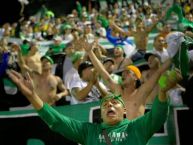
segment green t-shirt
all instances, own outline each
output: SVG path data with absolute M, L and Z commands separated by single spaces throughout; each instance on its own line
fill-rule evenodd
M 21 47 L 22 56 L 23 54 L 24 56 L 28 54 L 30 46 L 28 45 L 30 44 L 22 44 Z
M 106 129 L 109 136 L 113 145 L 146 145 L 148 141 L 156 131 L 160 129 L 160 128 L 164 123 L 166 119 L 168 110 L 168 107 L 167 102 L 161 102 L 156 98 L 152 107 L 152 110 L 144 115 L 134 120 L 130 121 L 127 119 L 125 119 L 119 123 L 113 126 L 110 126 L 103 123 L 101 124 L 95 124 L 86 122 L 82 122 L 68 117 L 60 114 L 55 110 L 47 104 L 44 104 L 43 108 L 38 111 L 39 115 L 47 124 L 51 129 L 61 134 L 65 137 L 73 141 L 86 145 L 106 145 L 106 143 L 103 135 L 102 132 L 103 129 Z
M 63 43 L 59 44 L 61 45 L 51 45 L 51 47 L 50 45 L 51 51 L 53 54 L 57 54 L 63 52 L 64 48 L 65 50 L 66 45 Z

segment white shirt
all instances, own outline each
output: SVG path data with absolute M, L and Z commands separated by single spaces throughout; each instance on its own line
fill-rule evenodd
M 96 31 L 98 32 L 100 36 L 105 37 L 106 37 L 106 29 L 102 27 L 101 27 L 97 30 Z
M 153 52 L 156 54 L 160 56 L 162 64 L 163 63 L 169 58 L 169 56 L 168 52 L 164 47 L 163 51 L 158 51 L 154 49 Z
M 65 83 L 65 76 L 68 71 L 73 67 L 73 65 L 71 61 L 70 56 L 69 58 L 66 54 L 66 56 L 63 63 L 63 80 Z
M 87 82 L 84 82 L 80 77 L 76 69 L 72 67 L 66 74 L 64 81 L 65 85 L 69 90 L 71 94 L 71 101 L 70 99 L 71 105 L 76 104 L 86 103 L 95 101 L 99 100 L 99 98 L 101 95 L 98 89 L 94 86 L 93 87 L 89 93 L 87 98 L 83 101 L 81 101 L 77 100 L 75 96 L 73 96 L 71 92 L 73 88 L 79 88 L 81 89 L 86 87 L 87 86 Z

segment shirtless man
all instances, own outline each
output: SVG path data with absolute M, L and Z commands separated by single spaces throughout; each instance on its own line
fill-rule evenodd
M 121 45 L 117 45 L 116 47 L 115 45 L 114 52 L 114 63 L 115 61 L 114 67 L 114 71 L 112 72 L 115 72 L 119 70 L 124 68 L 124 67 L 129 65 L 133 63 L 132 62 L 130 58 L 126 58 L 124 57 L 124 53 L 123 46 Z
M 37 94 L 41 96 L 42 101 L 47 103 L 51 105 L 54 105 L 56 101 L 57 101 L 63 97 L 68 95 L 68 92 L 62 81 L 59 77 L 52 74 L 51 71 L 52 66 L 53 62 L 53 60 L 48 56 L 44 56 L 41 58 L 42 68 L 42 74 L 37 76 L 37 79 L 33 79 L 34 81 L 34 86 L 36 90 Z M 57 90 L 58 88 L 60 92 L 58 93 L 57 94 Z
M 146 53 L 145 56 L 146 57 L 144 57 L 148 64 L 149 68 L 148 70 L 142 72 L 141 82 L 144 83 L 148 81 L 152 76 L 155 73 L 157 73 L 157 71 L 161 65 L 161 61 L 159 56 L 153 53 Z M 148 104 L 152 104 L 154 99 L 158 93 L 159 88 L 157 84 L 154 87 L 154 88 L 150 94 L 147 98 L 146 103 Z
M 125 103 L 127 114 L 127 118 L 129 119 L 133 119 L 140 116 L 144 114 L 146 101 L 147 98 L 156 84 L 159 78 L 163 72 L 165 72 L 170 65 L 171 64 L 171 60 L 170 59 L 166 62 L 158 69 L 156 73 L 153 74 L 149 80 L 139 87 L 138 86 L 139 79 L 141 78 L 141 74 L 138 68 L 132 65 L 128 66 L 123 70 L 122 75 L 123 82 L 121 85 L 114 82 L 107 71 L 104 68 L 100 61 L 97 59 L 92 50 L 92 46 L 88 44 L 86 48 L 88 53 L 89 57 L 99 73 L 103 78 L 103 79 L 107 81 L 107 84 L 111 91 L 117 95 L 121 95 Z
M 132 36 L 134 37 L 134 41 L 136 45 L 136 47 L 138 51 L 132 58 L 133 61 L 135 61 L 143 57 L 145 53 L 148 42 L 148 36 L 149 34 L 157 24 L 158 21 L 154 22 L 151 26 L 145 27 L 144 24 L 143 20 L 139 18 L 137 18 L 135 24 L 136 22 L 136 29 L 134 30 L 125 32 L 124 30 L 119 27 L 112 21 L 110 23 L 111 27 L 116 28 L 114 29 L 121 33 L 122 36 Z
M 19 57 L 19 62 L 22 72 L 22 74 L 25 75 L 28 71 L 30 75 L 34 82 L 35 87 L 36 91 L 41 97 L 42 101 L 47 103 L 51 105 L 54 105 L 56 101 L 57 101 L 63 97 L 64 96 L 68 95 L 68 92 L 65 86 L 64 85 L 62 80 L 58 77 L 54 75 L 52 75 L 51 70 L 53 62 L 53 61 L 49 56 L 45 56 L 41 57 L 38 51 L 38 47 L 37 43 L 31 43 L 31 47 L 30 51 L 27 56 L 22 56 L 20 52 Z M 59 89 L 60 93 L 57 93 L 57 89 Z M 17 49 L 20 49 L 18 45 L 15 45 L 19 48 Z

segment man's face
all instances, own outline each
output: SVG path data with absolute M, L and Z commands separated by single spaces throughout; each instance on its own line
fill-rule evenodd
M 30 51 L 33 52 L 37 52 L 38 51 L 38 47 L 40 47 L 36 44 L 32 44 L 31 47 Z
M 125 85 L 129 85 L 132 83 L 130 82 L 135 82 L 137 79 L 136 75 L 134 74 L 135 73 L 129 70 L 126 70 L 122 72 L 122 77 L 123 83 L 121 84 Z
M 144 28 L 144 23 L 141 21 L 137 22 L 136 23 L 137 30 L 138 29 Z
M 104 123 L 108 124 L 109 125 L 114 125 L 118 123 L 124 119 L 124 114 L 126 114 L 126 110 L 122 103 L 118 100 L 111 98 L 106 100 L 102 103 L 101 108 L 101 115 Z
M 171 25 L 170 24 L 166 24 L 164 27 L 163 31 L 168 33 L 171 32 Z
M 119 57 L 123 56 L 123 52 L 122 48 L 117 47 L 117 48 L 114 49 L 114 57 Z
M 68 47 L 65 49 L 66 56 L 67 55 L 69 56 L 74 53 L 74 46 L 72 45 Z
M 160 51 L 164 51 L 163 50 L 165 47 L 166 43 L 164 38 L 162 37 L 158 37 L 154 42 L 154 46 L 156 50 Z
M 90 76 L 93 76 L 93 71 L 94 71 L 92 66 L 90 67 L 85 68 L 82 72 L 82 77 L 81 77 L 84 81 L 88 81 L 91 79 L 89 78 L 93 78 Z
M 52 64 L 51 64 L 49 60 L 48 62 L 48 60 L 44 58 L 41 62 L 42 66 L 42 70 L 48 70 L 52 68 Z
M 91 30 L 91 26 L 87 25 L 89 26 L 85 26 L 85 34 L 87 34 L 91 33 L 92 29 Z

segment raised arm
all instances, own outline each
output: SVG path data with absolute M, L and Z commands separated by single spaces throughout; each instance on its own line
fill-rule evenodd
M 120 92 L 121 89 L 120 86 L 115 83 L 108 72 L 106 71 L 102 63 L 98 60 L 96 56 L 92 50 L 92 48 L 94 48 L 95 46 L 94 45 L 92 46 L 87 45 L 86 48 L 87 46 L 86 50 L 87 48 L 87 52 L 89 56 L 89 57 L 96 69 L 102 77 L 103 79 L 107 81 L 107 84 L 111 91 L 114 92 L 118 92 L 116 91 Z M 91 48 L 89 48 L 90 46 Z
M 169 59 L 163 64 L 162 63 L 162 67 L 161 65 L 160 68 L 150 77 L 151 78 L 147 80 L 139 89 L 139 93 L 141 94 L 141 98 L 145 100 L 146 100 L 147 96 L 149 96 L 149 95 L 152 91 L 153 89 L 156 85 L 161 75 L 170 67 L 172 61 L 173 60 Z
M 15 45 L 17 46 L 19 51 L 18 52 L 18 62 L 19 66 L 21 69 L 22 73 L 28 72 L 32 72 L 32 69 L 26 65 L 26 60 L 24 56 L 23 57 L 21 49 L 19 45 Z
M 42 120 L 49 126 L 49 128 L 61 134 L 67 138 L 76 142 L 78 142 L 82 144 L 84 144 L 84 140 L 88 131 L 86 130 L 87 125 L 83 125 L 85 124 L 81 122 L 70 118 L 60 114 L 53 108 L 49 105 L 48 104 L 44 104 L 42 100 L 40 98 L 35 92 L 33 86 L 33 82 L 28 74 L 24 77 L 20 74 L 12 70 L 8 71 L 7 72 L 8 75 L 30 102 L 37 111 Z
M 160 20 L 156 20 L 153 24 L 147 27 L 145 28 L 147 29 L 145 29 L 147 33 L 149 33 L 155 28 L 159 21 Z
M 40 110 L 43 106 L 43 102 L 40 98 L 36 93 L 35 91 L 33 82 L 28 73 L 25 74 L 25 77 L 24 77 L 19 73 L 13 70 L 8 70 L 7 73 L 11 80 L 17 85 L 20 90 L 33 106 L 36 110 Z
M 113 21 L 110 21 L 110 26 L 114 29 L 120 33 L 121 33 L 122 36 L 132 36 L 132 30 L 131 32 L 129 31 L 125 32 L 127 31 L 125 31 L 114 23 Z
M 105 87 L 105 86 L 101 84 L 103 83 L 100 83 L 98 79 L 98 74 L 97 76 L 96 74 L 97 78 L 95 85 L 100 92 L 101 93 L 101 97 L 103 97 L 107 96 L 108 92 Z M 96 71 L 95 74 L 97 73 Z
M 166 120 L 168 113 L 168 101 L 167 103 L 168 98 L 167 91 L 173 88 L 182 78 L 181 74 L 177 71 L 172 70 L 170 74 L 167 73 L 162 76 L 168 75 L 166 77 L 167 79 L 165 80 L 164 78 L 164 85 L 162 84 L 160 84 L 160 88 L 158 97 L 155 98 L 151 111 L 150 111 L 143 116 L 137 119 L 136 122 L 137 123 L 140 134 L 145 140 L 149 140 L 149 139 L 155 132 L 159 130 Z M 162 79 L 162 78 L 163 77 L 159 78 Z M 159 82 L 161 81 L 160 79 Z
M 162 12 L 161 14 L 157 16 L 153 22 L 153 24 L 148 27 L 145 28 L 147 29 L 145 29 L 147 33 L 149 33 L 156 27 L 159 22 L 163 20 L 165 16 L 165 12 Z

